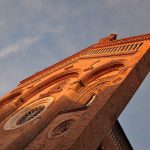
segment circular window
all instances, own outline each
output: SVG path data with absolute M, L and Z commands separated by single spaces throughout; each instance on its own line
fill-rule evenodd
M 62 134 L 69 129 L 72 124 L 74 120 L 70 120 L 72 119 L 68 120 L 67 120 L 61 123 L 53 130 L 51 134 L 52 134 L 52 136 L 56 137 Z
M 38 115 L 45 109 L 45 106 L 39 106 L 37 107 L 36 107 L 32 109 L 25 114 L 19 119 L 18 120 L 16 123 L 16 125 L 21 125 L 36 117 Z
M 8 120 L 4 126 L 4 130 L 9 130 L 14 129 L 26 124 L 27 123 L 28 123 L 39 116 L 41 114 L 51 105 L 54 99 L 53 97 L 45 97 L 47 98 L 40 99 L 31 103 L 30 104 L 26 106 L 15 114 Z
M 65 113 L 59 115 L 47 126 L 46 133 L 47 131 L 46 138 L 48 139 L 61 138 L 61 137 L 66 135 L 70 130 L 78 119 L 80 118 L 84 111 L 84 110 L 82 111 L 77 111 Z

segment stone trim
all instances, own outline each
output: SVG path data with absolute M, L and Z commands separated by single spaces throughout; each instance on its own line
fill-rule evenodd
M 132 45 L 134 43 L 144 41 L 150 40 L 150 34 L 147 34 L 143 35 L 132 37 L 127 38 L 118 40 L 113 40 L 112 42 L 108 42 L 107 44 L 107 42 L 103 44 L 98 43 L 91 46 L 65 59 L 45 69 L 29 77 L 24 80 L 21 81 L 19 86 L 23 86 L 30 83 L 31 82 L 33 82 L 33 80 L 37 80 L 38 79 L 42 76 L 47 75 L 53 71 L 57 69 L 61 68 L 68 64 L 69 64 L 74 61 L 79 60 L 77 59 L 81 58 L 79 57 L 84 55 L 84 52 L 89 51 L 87 50 L 93 51 L 93 49 L 97 48 L 101 48 L 108 47 L 108 51 L 109 49 L 109 47 L 112 46 L 125 44 L 130 44 Z M 120 53 L 115 53 L 120 55 L 125 53 L 126 54 L 130 54 L 134 52 L 119 52 Z M 106 51 L 100 51 L 103 53 Z M 125 50 L 126 49 L 128 45 L 126 45 L 126 46 Z M 103 48 L 102 50 L 104 50 Z M 135 52 L 137 51 L 133 51 Z M 111 48 L 110 49 L 111 51 Z

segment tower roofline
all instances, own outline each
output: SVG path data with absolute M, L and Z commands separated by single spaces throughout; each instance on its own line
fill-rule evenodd
M 82 50 L 75 54 L 74 54 L 67 58 L 57 63 L 38 72 L 25 79 L 21 81 L 19 85 L 21 85 L 38 76 L 49 70 L 51 70 L 51 69 L 56 67 L 58 65 L 64 63 L 64 62 L 76 57 L 78 57 L 81 53 L 90 49 L 99 48 L 118 45 L 125 44 L 127 44 L 137 42 L 150 40 L 150 33 L 148 34 L 143 34 L 141 35 L 128 37 L 120 39 L 117 39 L 117 34 L 110 34 L 109 36 L 102 38 L 99 42 L 88 47 Z
M 94 49 L 96 47 L 103 47 L 117 45 L 129 43 L 131 43 L 143 41 L 150 40 L 150 33 L 148 34 L 143 34 L 141 35 L 128 37 L 119 39 L 114 39 L 116 40 L 112 39 L 111 40 L 111 36 L 113 38 L 117 37 L 117 34 L 111 34 L 107 37 L 101 39 L 108 39 L 104 42 L 101 42 L 101 40 L 97 43 L 93 45 Z

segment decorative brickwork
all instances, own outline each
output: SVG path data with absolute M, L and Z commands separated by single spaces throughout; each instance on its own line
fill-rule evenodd
M 127 38 L 119 40 L 115 40 L 111 43 L 112 42 L 108 43 L 107 42 L 102 44 L 99 43 L 95 45 L 89 47 L 74 55 L 54 65 L 50 67 L 43 70 L 44 71 L 39 72 L 36 74 L 22 81 L 21 84 L 26 82 L 27 81 L 29 82 L 27 83 L 28 85 L 30 81 L 31 83 L 33 79 L 36 80 L 43 74 L 43 76 L 53 71 L 54 70 L 61 69 L 59 68 L 63 67 L 69 63 L 70 63 L 78 59 L 79 59 L 80 55 L 84 55 L 84 50 L 86 54 L 86 51 L 90 49 L 92 50 L 94 48 L 101 48 L 109 46 L 113 46 L 117 45 L 132 43 L 134 44 L 130 45 L 132 44 L 129 45 L 131 46 L 136 45 L 133 43 L 137 42 L 145 41 L 150 40 L 150 34 L 146 34 L 146 35 L 131 37 L 133 38 Z M 130 46 L 126 44 L 126 48 L 128 48 L 127 46 Z M 139 43 L 139 45 L 140 47 L 140 44 L 143 44 L 141 43 Z M 115 49 L 117 50 L 116 46 Z M 138 47 L 136 48 L 137 50 L 138 48 Z M 120 46 L 119 48 L 121 48 Z
M 121 131 L 121 126 L 116 125 L 115 123 L 120 114 L 128 103 L 135 92 L 140 85 L 150 69 L 150 34 L 133 37 L 117 40 L 117 34 L 112 34 L 107 37 L 100 40 L 99 42 L 60 62 L 39 72 L 24 80 L 11 92 L 2 97 L 0 101 L 0 148 L 4 150 L 14 150 L 18 149 L 35 150 L 64 150 L 68 149 L 75 150 L 95 150 L 99 147 L 103 150 L 124 150 L 132 148 L 130 144 Z

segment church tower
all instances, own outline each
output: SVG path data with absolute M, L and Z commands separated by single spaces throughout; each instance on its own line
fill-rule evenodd
M 0 99 L 0 150 L 68 150 L 132 150 L 132 146 L 130 144 L 117 119 L 128 103 L 150 70 L 150 34 L 143 35 L 121 39 L 117 39 L 117 34 L 112 34 L 107 37 L 102 39 L 97 43 L 92 45 L 69 57 L 43 70 L 20 82 L 18 86 Z

